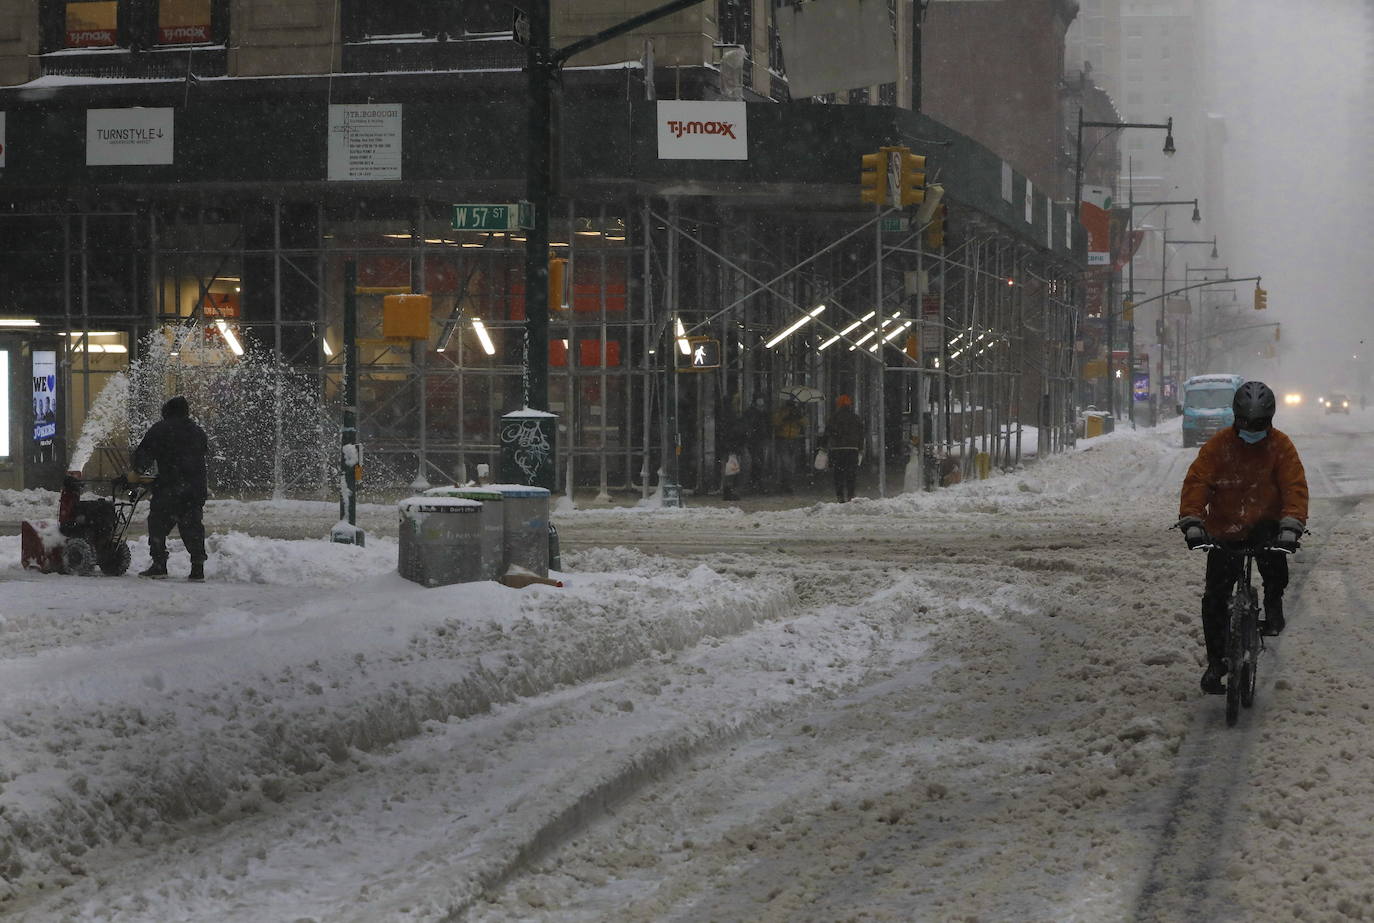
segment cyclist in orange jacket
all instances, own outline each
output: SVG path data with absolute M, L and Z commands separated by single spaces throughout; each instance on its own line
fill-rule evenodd
M 1204 592 L 1201 609 L 1208 663 L 1200 684 L 1205 693 L 1223 693 L 1224 658 L 1228 599 L 1239 576 L 1240 559 L 1224 550 L 1225 545 L 1260 539 L 1275 547 L 1296 550 L 1307 520 L 1309 494 L 1303 464 L 1289 436 L 1272 427 L 1276 404 L 1273 391 L 1260 381 L 1247 381 L 1240 386 L 1233 399 L 1234 425 L 1219 432 L 1204 444 L 1187 472 L 1181 491 L 1178 523 L 1190 548 L 1211 544 L 1221 544 L 1208 552 Z M 1282 599 L 1288 580 L 1287 556 L 1282 550 L 1257 553 L 1256 562 L 1263 581 L 1264 613 L 1261 634 L 1278 635 L 1285 626 Z

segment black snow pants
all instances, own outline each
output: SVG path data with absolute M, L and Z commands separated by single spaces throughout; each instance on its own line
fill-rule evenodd
M 203 513 L 204 501 L 181 493 L 172 493 L 152 496 L 147 524 L 150 555 L 153 561 L 165 566 L 168 559 L 166 540 L 172 529 L 176 527 L 190 557 L 193 562 L 204 562 L 206 558 Z
M 1222 660 L 1225 656 L 1228 601 L 1235 583 L 1242 575 L 1243 560 L 1241 556 L 1218 549 L 1208 551 L 1204 594 L 1202 600 L 1202 620 L 1208 659 L 1214 662 Z M 1287 555 L 1281 552 L 1261 552 L 1256 555 L 1256 565 L 1263 583 L 1263 596 L 1266 606 L 1274 599 L 1281 600 L 1289 579 Z
M 855 448 L 830 448 L 828 452 L 828 459 L 832 472 L 837 501 L 847 502 L 855 497 L 859 449 Z

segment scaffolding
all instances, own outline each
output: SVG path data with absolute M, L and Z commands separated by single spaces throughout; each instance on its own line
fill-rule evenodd
M 566 201 L 551 226 L 552 255 L 567 260 L 566 284 L 551 300 L 550 409 L 559 415 L 559 469 L 566 488 L 647 495 L 669 471 L 686 492 L 709 494 L 721 489 L 717 422 L 728 401 L 737 411 L 759 397 L 776 409 L 786 388 L 811 388 L 825 400 L 807 404 L 802 451 L 810 457 L 835 394 L 850 394 L 867 425 L 869 455 L 880 495 L 931 487 L 1021 463 L 1032 426 L 1042 454 L 1071 443 L 1076 329 L 1073 266 L 971 209 L 951 205 L 945 244 L 934 247 L 904 213 L 827 209 L 775 198 L 640 195 Z M 258 198 L 204 189 L 105 191 L 92 199 L 0 215 L 6 260 L 4 290 L 26 293 L 24 308 L 67 332 L 64 362 L 72 441 L 106 381 L 137 357 L 148 333 L 177 324 L 203 329 L 207 348 L 226 350 L 237 340 L 262 344 L 313 381 L 324 431 L 338 424 L 341 396 L 344 262 L 359 265 L 359 427 L 370 490 L 464 481 L 498 458 L 497 422 L 520 404 L 524 326 L 523 238 L 518 232 L 457 232 L 450 227 L 450 203 L 437 195 L 363 197 L 280 189 Z M 321 496 L 337 489 L 328 467 L 295 463 L 282 446 L 300 435 L 285 430 L 291 392 L 278 372 L 267 402 L 273 416 L 270 476 L 219 487 L 223 492 Z M 402 345 L 381 336 L 381 296 L 399 290 L 428 293 L 435 305 L 428 341 Z M 721 364 L 708 372 L 678 372 L 674 351 L 682 335 L 719 340 Z M 95 331 L 115 332 L 127 353 L 91 350 Z

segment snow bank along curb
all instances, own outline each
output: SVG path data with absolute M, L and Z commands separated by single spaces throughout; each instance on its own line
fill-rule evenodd
M 374 750 L 418 733 L 425 722 L 481 713 L 491 705 L 588 679 L 660 652 L 683 649 L 708 636 L 727 636 L 790 612 L 794 600 L 790 586 L 779 580 L 733 581 L 700 566 L 686 575 L 579 574 L 571 588 L 515 591 L 493 585 L 466 584 L 425 591 L 390 574 L 347 587 L 350 607 L 367 594 L 378 598 L 373 625 L 337 624 L 328 600 L 269 617 L 213 612 L 171 644 L 160 639 L 106 661 L 88 651 L 9 662 L 30 671 L 0 705 L 0 897 L 51 880 L 84 874 L 80 857 L 91 847 L 123 838 L 156 837 L 163 824 L 201 815 L 228 817 L 328 781 L 353 750 Z M 243 658 L 263 664 L 255 682 L 241 682 Z M 213 664 L 219 659 L 240 663 L 223 679 Z

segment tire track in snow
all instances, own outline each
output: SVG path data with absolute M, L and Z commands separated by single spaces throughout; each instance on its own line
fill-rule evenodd
M 1167 811 L 1157 847 L 1139 891 L 1133 918 L 1138 921 L 1224 919 L 1238 910 L 1212 888 L 1237 845 L 1231 839 L 1233 813 L 1248 782 L 1252 747 L 1257 743 L 1255 711 L 1234 728 L 1225 727 L 1221 696 L 1207 696 L 1198 708 L 1196 718 L 1178 758 L 1178 785 Z M 1262 709 L 1273 688 L 1282 664 L 1277 641 L 1266 642 L 1269 654 L 1261 673 L 1256 707 Z M 1306 561 L 1308 565 L 1290 582 L 1290 598 L 1302 598 L 1311 575 L 1323 565 L 1327 547 L 1318 543 Z M 1363 496 L 1332 499 L 1335 514 L 1324 531 L 1331 532 L 1361 505 Z

